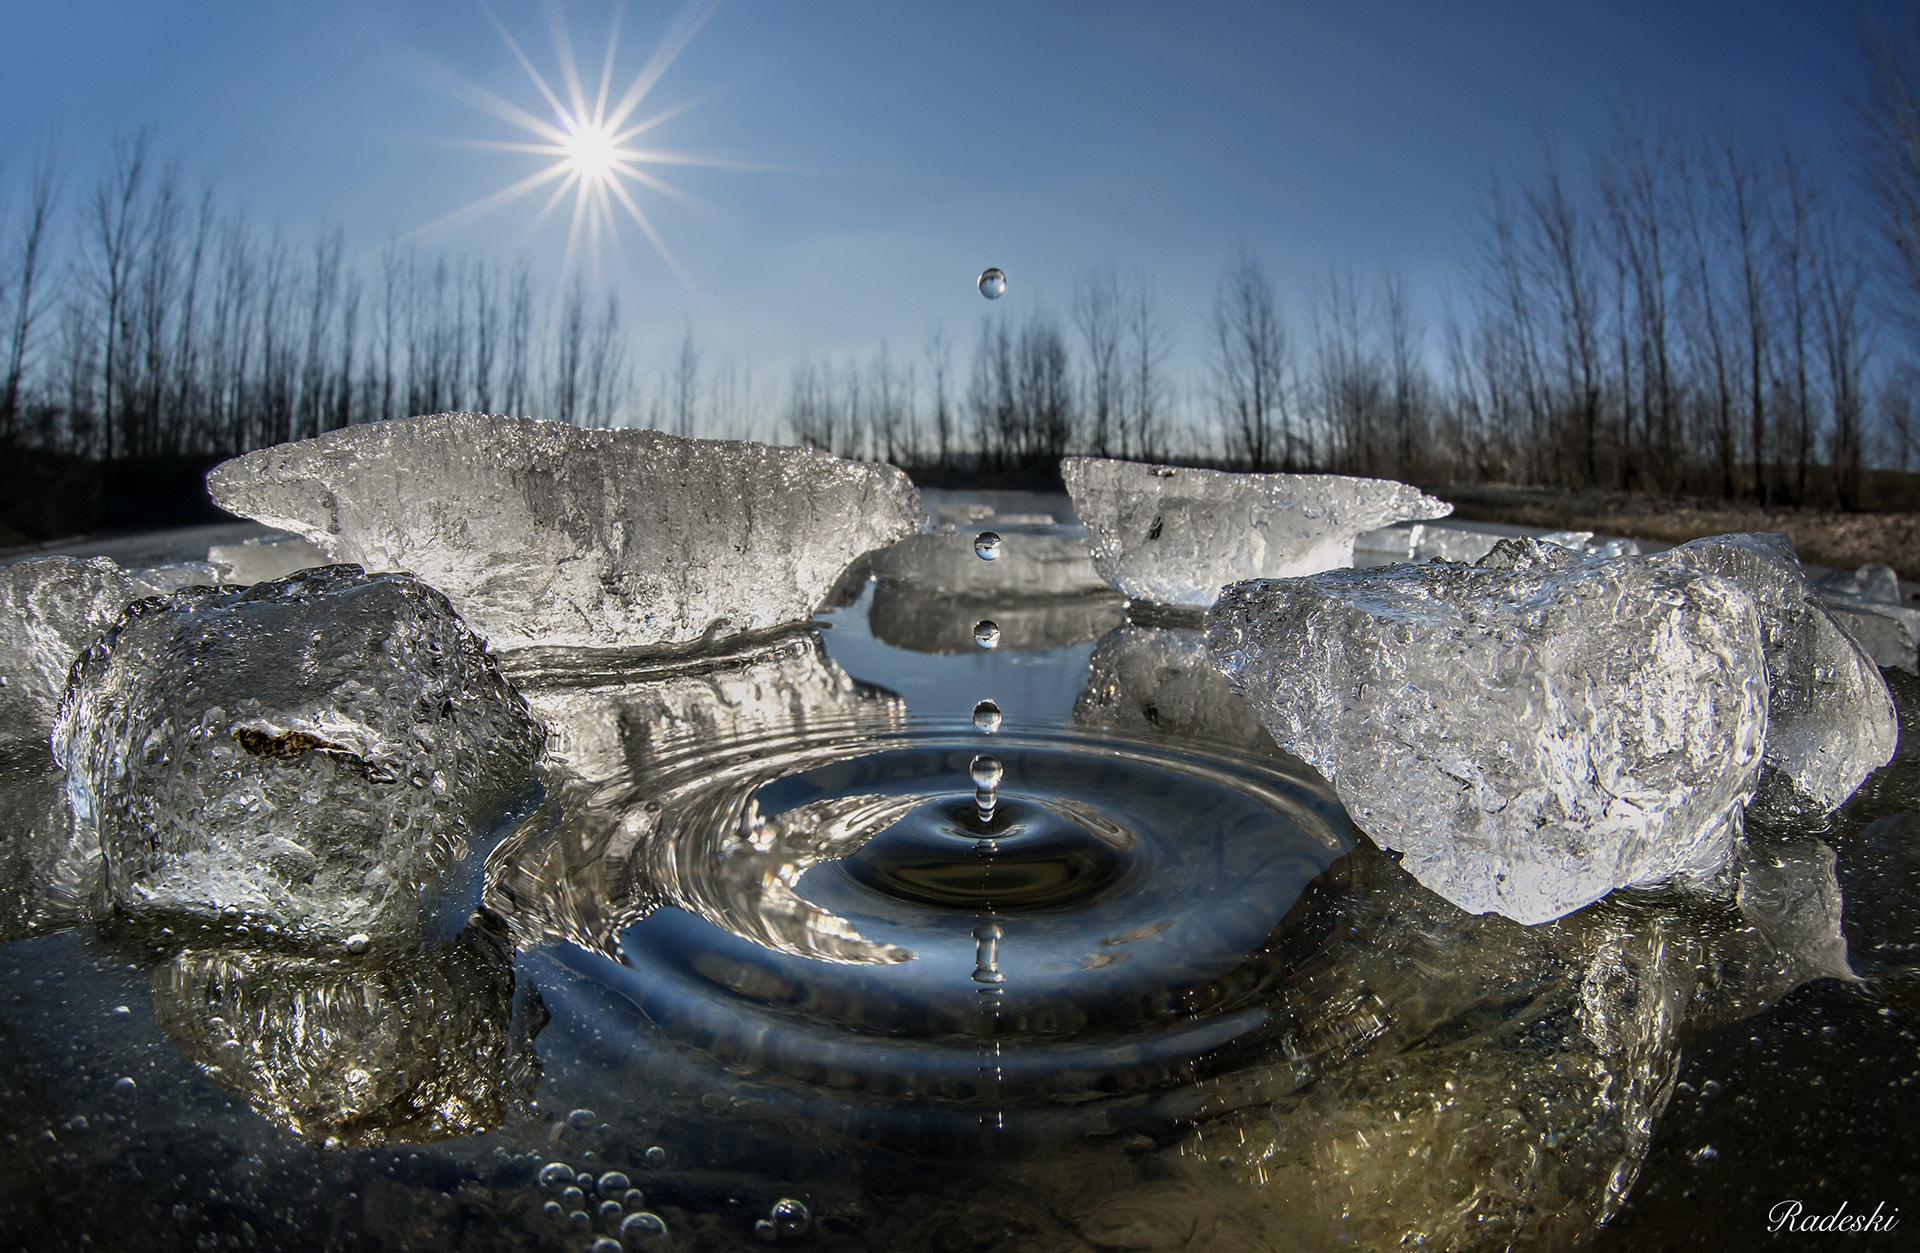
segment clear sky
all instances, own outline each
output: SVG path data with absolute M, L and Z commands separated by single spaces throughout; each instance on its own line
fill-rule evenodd
M 1492 171 L 1526 175 L 1544 142 L 1578 160 L 1625 98 L 1785 131 L 1812 147 L 1843 180 L 1844 87 L 1857 77 L 1858 9 L 1838 0 L 1383 3 L 799 3 L 729 0 L 711 14 L 635 115 L 691 103 L 644 142 L 773 169 L 661 168 L 698 206 L 635 192 L 699 295 L 693 297 L 629 223 L 595 274 L 620 289 L 639 358 L 666 348 L 689 318 L 702 341 L 777 371 L 797 353 L 865 352 L 883 337 L 911 352 L 934 321 L 965 343 L 985 308 L 971 281 L 989 263 L 1009 271 L 1008 307 L 1065 309 L 1074 279 L 1107 262 L 1151 279 L 1188 354 L 1224 263 L 1244 243 L 1296 300 L 1331 266 L 1401 268 L 1429 310 L 1470 251 L 1474 199 Z M 0 0 L 0 178 L 19 178 L 40 135 L 58 135 L 70 207 L 84 197 L 112 138 L 152 124 L 158 151 L 297 241 L 336 225 L 363 256 L 399 234 L 453 255 L 526 256 L 546 275 L 558 269 L 568 229 L 564 208 L 529 235 L 540 195 L 456 226 L 422 227 L 542 167 L 546 159 L 443 142 L 525 138 L 448 87 L 458 78 L 551 117 L 486 9 L 467 0 L 216 3 Z M 616 94 L 639 71 L 682 5 L 630 2 L 615 60 Z M 548 78 L 560 79 L 546 5 L 499 0 L 491 11 Z M 558 6 L 582 67 L 598 67 L 615 8 L 603 0 Z

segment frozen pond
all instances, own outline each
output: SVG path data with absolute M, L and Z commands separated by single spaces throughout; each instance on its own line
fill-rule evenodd
M 1197 614 L 1129 607 L 1076 563 L 1063 499 L 928 497 L 928 511 L 960 528 L 873 558 L 881 577 L 845 582 L 815 623 L 699 660 L 610 661 L 605 651 L 544 649 L 508 667 L 567 769 L 516 796 L 437 889 L 421 943 L 370 959 L 86 925 L 0 944 L 0 1242 L 24 1247 L 659 1248 L 979 1249 L 1722 1248 L 1756 1243 L 1784 1202 L 1818 1214 L 1908 1207 L 1920 1151 L 1914 1082 L 1920 1077 L 1920 741 L 1913 737 L 1831 818 L 1756 808 L 1736 892 L 1623 892 L 1539 926 L 1457 910 L 1356 833 L 1325 782 L 1275 746 L 1208 661 Z M 0 808 L 15 835 L 44 814 L 60 780 L 42 753 L 17 752 L 0 767 Z M 1920 716 L 1920 683 L 1890 673 L 1903 732 Z M 975 530 L 1000 535 L 994 562 L 972 556 Z

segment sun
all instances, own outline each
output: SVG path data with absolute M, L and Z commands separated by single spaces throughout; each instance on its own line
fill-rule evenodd
M 519 131 L 518 139 L 451 140 L 461 146 L 541 158 L 533 172 L 420 228 L 422 232 L 476 218 L 524 198 L 545 193 L 545 200 L 525 228 L 529 237 L 563 205 L 571 206 L 562 284 L 583 261 L 603 266 L 605 249 L 619 247 L 618 228 L 631 222 L 696 301 L 699 295 L 661 236 L 643 201 L 660 196 L 699 209 L 706 207 L 659 175 L 658 167 L 676 165 L 734 168 L 766 168 L 658 148 L 648 140 L 650 133 L 693 106 L 691 101 L 651 112 L 642 111 L 657 84 L 717 6 L 708 2 L 689 5 L 678 14 L 636 74 L 616 91 L 615 68 L 623 13 L 615 8 L 596 79 L 591 85 L 581 74 L 567 24 L 557 5 L 547 9 L 558 85 L 540 70 L 492 10 L 484 10 L 540 98 L 537 112 L 454 74 L 448 84 L 454 94 Z

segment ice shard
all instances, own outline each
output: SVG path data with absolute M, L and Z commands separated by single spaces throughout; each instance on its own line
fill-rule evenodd
M 1896 571 L 1883 563 L 1867 563 L 1852 571 L 1830 571 L 1814 581 L 1814 589 L 1836 621 L 1842 625 L 1880 667 L 1920 674 L 1920 610 L 1904 603 Z
M 1656 557 L 1591 558 L 1529 540 L 1504 542 L 1481 566 L 1440 563 L 1324 573 L 1304 579 L 1247 582 L 1228 588 L 1208 617 L 1208 651 L 1279 744 L 1309 762 L 1332 783 L 1358 825 L 1382 846 L 1404 852 L 1406 867 L 1420 882 L 1462 908 L 1535 923 L 1563 916 L 1623 886 L 1709 879 L 1726 868 L 1761 766 L 1767 729 L 1768 657 L 1761 613 L 1751 596 L 1729 579 Z
M 1474 562 L 1487 555 L 1501 539 L 1528 536 L 1577 551 L 1588 550 L 1593 545 L 1594 533 L 1582 530 L 1547 531 L 1465 522 L 1440 523 L 1413 521 L 1365 532 L 1356 538 L 1353 565 L 1360 567 L 1405 562 L 1423 562 L 1431 560 Z
M 1333 475 L 1245 474 L 1072 456 L 1061 461 L 1062 475 L 1078 514 L 1088 528 L 1093 563 L 1103 577 L 1130 598 L 1164 604 L 1207 606 L 1226 584 L 1249 579 L 1300 576 L 1353 564 L 1355 537 L 1399 520 L 1440 518 L 1450 513 L 1452 506 L 1399 482 Z
M 207 482 L 220 506 L 314 542 L 332 560 L 358 563 L 371 570 L 407 570 L 446 593 L 466 621 L 502 651 L 538 646 L 673 647 L 805 620 L 856 558 L 920 528 L 918 493 L 894 467 L 847 461 L 809 450 L 742 442 L 685 439 L 646 430 L 585 430 L 561 423 L 456 413 L 345 428 L 314 439 L 257 451 L 215 468 Z
M 76 819 L 103 849 L 108 892 L 127 915 L 263 930 L 301 940 L 405 939 L 419 930 L 421 890 L 462 850 L 476 820 L 527 784 L 545 735 L 477 637 L 464 627 L 443 596 L 412 577 L 333 566 L 242 589 L 189 588 L 164 599 L 139 600 L 78 663 L 53 736 Z
M 136 592 L 126 572 L 109 558 L 50 557 L 24 560 L 0 568 L 0 740 L 43 739 L 49 733 L 75 658 L 110 627 Z
M 1765 758 L 1822 812 L 1832 810 L 1856 790 L 1864 778 L 1891 758 L 1898 738 L 1892 698 L 1875 662 L 1817 599 L 1786 536 L 1775 534 L 1732 534 L 1691 541 L 1647 560 L 1725 577 L 1755 602 L 1763 622 L 1769 688 Z

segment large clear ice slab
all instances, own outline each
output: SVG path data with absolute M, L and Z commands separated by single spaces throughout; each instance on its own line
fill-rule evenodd
M 1731 534 L 1692 541 L 1649 560 L 1727 578 L 1753 599 L 1763 622 L 1768 678 L 1766 761 L 1784 774 L 1805 798 L 1823 811 L 1831 811 L 1855 791 L 1867 775 L 1890 760 L 1899 737 L 1892 698 L 1876 664 L 1817 598 L 1787 538 L 1777 534 Z
M 0 568 L 0 739 L 43 739 L 49 733 L 75 658 L 111 626 L 136 592 L 126 572 L 109 558 L 50 557 L 24 560 Z
M 1134 600 L 1203 607 L 1213 603 L 1223 585 L 1248 579 L 1294 577 L 1353 564 L 1355 537 L 1396 521 L 1445 517 L 1453 507 L 1402 482 L 1331 475 L 1244 474 L 1083 457 L 1064 458 L 1060 469 L 1076 510 L 1088 529 L 1093 563 L 1104 579 Z
M 421 927 L 421 890 L 465 847 L 476 820 L 527 784 L 545 735 L 477 637 L 464 627 L 444 597 L 412 577 L 334 566 L 243 589 L 194 588 L 133 604 L 110 633 L 79 660 L 53 736 L 76 820 L 103 850 L 108 890 L 122 912 L 138 917 L 247 928 L 321 943 L 409 938 Z
M 1227 589 L 1208 617 L 1208 650 L 1278 743 L 1316 767 L 1334 786 L 1358 825 L 1381 846 L 1404 852 L 1406 867 L 1421 883 L 1470 913 L 1496 912 L 1529 923 L 1561 917 L 1623 886 L 1712 879 L 1727 866 L 1765 751 L 1768 668 L 1761 614 L 1752 597 L 1731 581 L 1655 557 L 1587 558 L 1533 541 L 1505 543 L 1481 566 L 1441 563 L 1322 573 L 1308 579 L 1244 582 Z
M 763 630 L 806 619 L 856 558 L 920 528 L 918 493 L 894 467 L 852 462 L 809 450 L 735 441 L 691 440 L 643 430 L 584 430 L 560 423 L 459 413 L 345 428 L 306 441 L 260 450 L 215 468 L 207 482 L 220 506 L 312 541 L 332 559 L 380 570 L 407 570 L 446 593 L 467 622 L 501 651 L 537 646 L 650 647 L 690 645 L 711 637 Z

